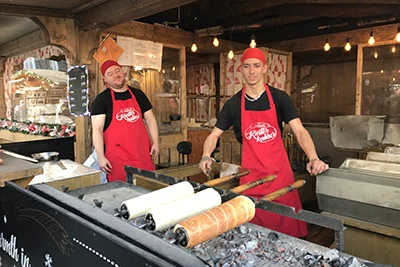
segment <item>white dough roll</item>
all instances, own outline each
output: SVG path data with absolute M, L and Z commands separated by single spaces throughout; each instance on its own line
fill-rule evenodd
M 157 207 L 150 209 L 146 215 L 146 219 L 152 218 L 154 225 L 150 226 L 149 228 L 154 231 L 160 231 L 168 228 L 176 224 L 181 221 L 189 218 L 200 213 L 207 211 L 221 204 L 221 197 L 219 193 L 214 189 L 208 188 L 197 193 Z
M 145 215 L 149 210 L 153 208 L 194 194 L 194 188 L 188 181 L 184 181 L 155 191 L 124 201 L 121 205 L 121 209 L 125 209 L 128 211 L 128 215 L 124 217 L 129 220 Z

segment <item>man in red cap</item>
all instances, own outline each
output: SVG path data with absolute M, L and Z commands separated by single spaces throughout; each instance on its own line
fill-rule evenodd
M 93 103 L 91 114 L 93 130 L 93 142 L 98 158 L 98 163 L 101 170 L 107 173 L 108 182 L 119 180 L 126 181 L 126 175 L 124 169 L 124 165 L 128 165 L 147 170 L 154 170 L 155 168 L 151 154 L 155 157 L 159 154 L 158 129 L 155 117 L 152 111 L 152 105 L 146 96 L 141 90 L 127 86 L 125 82 L 126 75 L 123 71 L 121 66 L 117 62 L 112 60 L 108 60 L 103 63 L 101 67 L 101 71 L 103 75 L 104 81 L 108 88 L 97 96 Z M 150 135 L 151 141 L 148 135 L 148 131 Z
M 247 48 L 241 58 L 241 70 L 245 83 L 243 88 L 226 102 L 219 115 L 218 120 L 213 130 L 204 142 L 203 156 L 199 165 L 205 174 L 211 167 L 212 161 L 210 157 L 220 136 L 233 125 L 233 129 L 237 139 L 242 145 L 242 167 L 250 170 L 250 174 L 240 179 L 241 185 L 264 177 L 270 174 L 274 174 L 278 177 L 273 181 L 246 191 L 245 194 L 258 199 L 268 194 L 293 183 L 294 177 L 281 136 L 282 128 L 282 122 L 288 123 L 297 138 L 298 142 L 309 158 L 307 169 L 311 175 L 317 175 L 327 170 L 329 166 L 319 159 L 313 142 L 308 132 L 303 126 L 291 98 L 283 91 L 266 85 L 263 78 L 267 70 L 265 54 L 259 48 Z M 258 209 L 252 223 L 296 237 L 307 236 L 307 228 L 304 222 Z M 277 199 L 276 202 L 296 208 L 301 210 L 301 204 L 298 192 L 295 190 Z

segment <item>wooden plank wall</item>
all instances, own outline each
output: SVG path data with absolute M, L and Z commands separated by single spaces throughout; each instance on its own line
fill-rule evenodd
M 303 122 L 322 123 L 329 123 L 329 116 L 348 115 L 354 114 L 355 107 L 356 79 L 356 62 L 348 62 L 346 63 L 340 63 L 320 65 L 314 65 L 298 66 L 296 69 L 296 75 L 293 76 L 297 78 L 295 93 L 300 105 L 298 105 Z M 316 89 L 312 92 L 306 93 L 301 93 L 302 90 L 312 89 Z

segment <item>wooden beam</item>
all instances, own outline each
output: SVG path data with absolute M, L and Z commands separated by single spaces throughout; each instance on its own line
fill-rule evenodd
M 220 58 L 219 53 L 209 54 L 208 54 L 189 53 L 188 52 L 186 61 L 188 66 L 194 65 L 207 64 L 219 64 L 220 62 Z
M 370 4 L 367 5 L 363 4 L 355 4 L 346 2 L 346 4 L 340 4 L 336 3 L 335 5 L 329 4 L 323 3 L 325 4 L 307 4 L 296 2 L 291 2 L 286 4 L 273 7 L 265 10 L 265 15 L 297 16 L 308 16 L 331 17 L 352 17 L 356 18 L 361 17 L 365 17 L 379 15 L 398 12 L 399 8 L 399 5 L 394 5 Z
M 362 95 L 362 89 L 363 85 L 362 81 L 363 71 L 363 48 L 360 44 L 358 47 L 357 54 L 357 61 L 356 80 L 356 88 L 355 111 L 355 115 L 361 115 Z
M 77 15 L 77 19 L 81 28 L 84 30 L 88 30 L 102 26 L 103 28 L 123 23 L 131 20 L 135 20 L 149 16 L 170 9 L 197 1 L 198 0 L 152 0 L 142 1 L 120 0 L 112 0 L 83 12 Z
M 43 46 L 47 45 L 43 32 L 40 30 L 38 30 L 33 32 L 15 40 L 6 43 L 0 46 L 0 56 L 5 56 L 9 57 L 20 53 L 32 50 L 43 47 Z
M 177 29 L 160 25 L 153 25 L 135 21 L 132 21 L 108 28 L 103 31 L 105 33 L 118 35 L 131 37 L 144 40 L 148 40 L 161 43 L 166 43 L 182 45 L 190 49 L 194 39 L 198 48 L 198 53 L 220 53 L 229 51 L 229 46 L 230 42 L 225 40 L 220 40 L 220 44 L 219 47 L 214 47 L 212 43 L 212 38 L 206 37 L 194 37 L 193 33 L 187 32 Z M 233 49 L 244 49 L 249 46 L 246 44 L 232 42 Z
M 313 19 L 317 17 L 315 16 L 308 17 L 304 16 L 280 16 L 282 17 L 278 17 L 266 19 L 259 22 L 260 26 L 260 28 L 266 28 L 279 26 L 280 27 L 284 25 L 298 22 Z
M 0 4 L 0 15 L 21 16 L 25 17 L 38 16 L 59 17 L 68 18 L 72 18 L 72 15 L 67 12 L 64 11 L 66 10 L 54 9 L 44 8 L 40 7 L 26 6 L 7 4 Z
M 300 52 L 318 50 L 322 49 L 326 39 L 326 35 L 317 36 L 304 38 L 264 44 L 262 45 L 265 46 L 293 52 Z M 370 34 L 372 28 L 363 28 L 365 29 L 360 29 L 346 32 L 342 32 L 328 35 L 329 43 L 331 48 L 336 47 L 344 47 L 346 40 L 346 38 L 350 36 L 350 41 L 352 45 L 357 44 L 367 44 Z M 393 40 L 397 34 L 398 24 L 393 24 L 375 27 L 373 29 L 376 42 L 383 42 Z

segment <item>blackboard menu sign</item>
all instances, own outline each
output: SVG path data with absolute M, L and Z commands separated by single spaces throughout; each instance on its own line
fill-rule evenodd
M 89 92 L 88 85 L 89 87 L 88 76 L 88 71 L 86 66 L 74 66 L 68 70 L 68 89 L 69 97 L 68 95 L 70 113 L 76 116 L 81 116 L 90 115 L 88 108 L 89 104 Z

